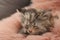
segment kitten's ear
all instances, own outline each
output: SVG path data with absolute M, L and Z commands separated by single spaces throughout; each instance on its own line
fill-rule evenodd
M 50 9 L 47 10 L 46 9 L 44 13 L 46 14 L 43 14 L 49 16 L 52 15 L 52 10 Z
M 17 9 L 21 12 L 23 13 L 27 10 L 25 8 Z
M 48 9 L 48 10 L 45 11 L 51 13 L 52 13 L 52 9 Z
M 17 9 L 16 10 L 18 14 L 19 12 L 20 22 L 22 26 L 24 26 L 24 22 L 25 18 L 24 14 L 22 13 Z
M 56 15 L 52 17 L 56 18 L 54 19 L 59 19 L 58 15 Z
M 24 14 L 17 9 L 16 10 L 18 14 L 19 12 L 20 17 L 24 16 Z

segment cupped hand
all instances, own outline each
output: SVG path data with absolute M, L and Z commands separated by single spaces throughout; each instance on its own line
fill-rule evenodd
M 45 0 L 45 4 L 41 2 L 40 4 L 38 1 L 35 1 L 34 4 L 32 4 L 31 8 L 33 6 L 35 8 L 50 8 L 54 9 L 52 14 L 54 15 L 58 15 L 59 19 L 56 19 L 55 22 L 54 28 L 50 31 L 52 32 L 48 32 L 42 35 L 29 35 L 26 37 L 23 35 L 19 33 L 18 32 L 21 27 L 20 20 L 20 16 L 19 12 L 14 13 L 14 14 L 9 17 L 5 18 L 1 20 L 0 21 L 0 40 L 60 40 L 60 8 L 59 4 L 58 6 L 59 2 L 47 2 L 47 4 Z M 52 6 L 54 5 L 56 5 L 57 6 Z M 57 1 L 58 0 L 56 0 L 56 1 Z M 35 3 L 36 2 L 38 3 Z M 49 6 L 48 7 L 48 5 L 49 5 Z M 52 4 L 53 4 L 53 5 L 52 5 Z

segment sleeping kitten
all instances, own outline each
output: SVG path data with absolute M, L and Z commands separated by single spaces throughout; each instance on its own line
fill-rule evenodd
M 20 12 L 21 16 L 20 15 L 21 19 L 21 23 L 22 27 L 20 31 L 20 33 L 28 35 L 40 35 L 47 32 L 51 32 L 50 31 L 51 26 L 53 29 L 54 25 L 54 18 L 51 13 L 52 13 L 51 10 L 42 10 L 30 9 L 24 9 L 20 11 L 21 13 Z

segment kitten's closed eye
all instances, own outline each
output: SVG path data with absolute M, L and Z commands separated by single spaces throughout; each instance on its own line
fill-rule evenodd
M 26 25 L 25 28 L 28 29 L 29 27 L 30 26 Z

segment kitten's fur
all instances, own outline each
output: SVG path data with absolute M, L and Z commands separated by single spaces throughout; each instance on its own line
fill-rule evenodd
M 21 20 L 22 30 L 21 28 L 20 33 L 34 35 L 32 34 L 37 35 L 38 35 L 42 34 L 46 32 L 50 32 L 50 27 L 54 27 L 54 18 L 51 13 L 52 13 L 51 10 L 41 10 L 37 11 L 36 9 L 27 9 L 20 11 L 23 12 L 19 14 L 21 14 L 20 18 L 21 16 Z

